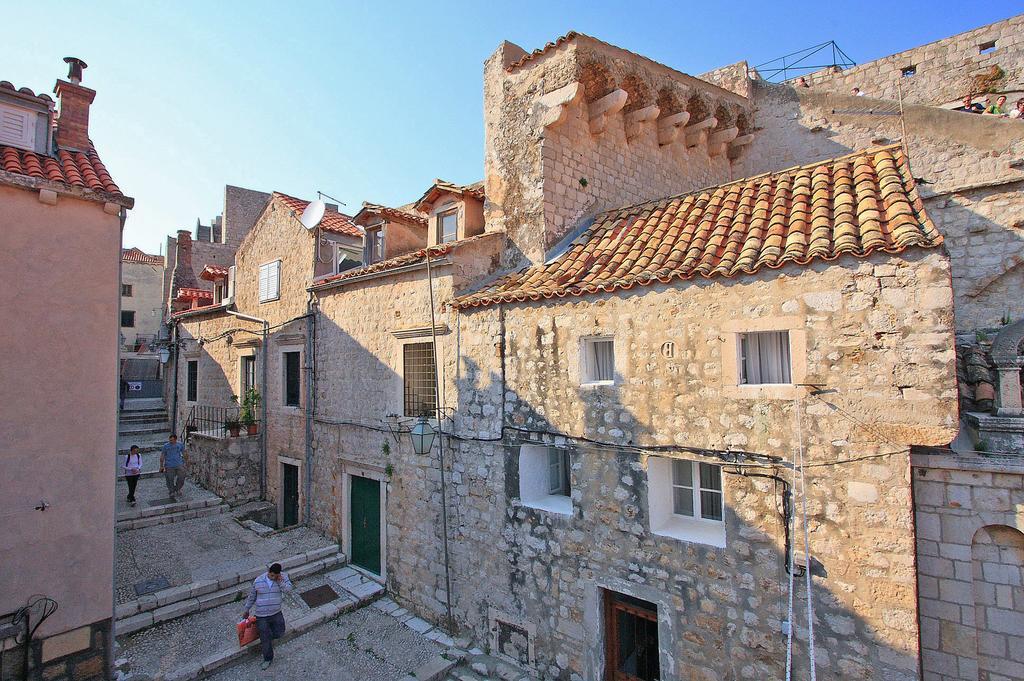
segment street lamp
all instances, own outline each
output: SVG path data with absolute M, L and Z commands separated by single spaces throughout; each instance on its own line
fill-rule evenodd
M 410 435 L 414 452 L 419 455 L 425 455 L 430 451 L 436 432 L 429 423 L 427 416 L 420 416 L 417 422 L 410 431 Z

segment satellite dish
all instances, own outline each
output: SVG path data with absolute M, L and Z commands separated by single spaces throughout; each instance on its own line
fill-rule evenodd
M 300 221 L 307 230 L 313 230 L 321 221 L 325 213 L 326 207 L 323 201 L 318 199 L 309 203 L 303 212 Z

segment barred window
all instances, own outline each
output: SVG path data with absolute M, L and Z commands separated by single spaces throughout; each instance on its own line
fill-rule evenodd
M 193 402 L 197 401 L 198 381 L 198 361 L 187 361 L 186 401 Z
M 404 415 L 416 417 L 424 415 L 434 417 L 436 410 L 436 377 L 432 342 L 407 344 L 403 346 L 404 408 Z

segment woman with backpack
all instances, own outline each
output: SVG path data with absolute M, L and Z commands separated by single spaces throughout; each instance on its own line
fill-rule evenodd
M 141 459 L 140 448 L 136 445 L 132 445 L 129 452 L 126 456 L 124 467 L 124 474 L 128 487 L 128 492 L 127 501 L 130 506 L 134 507 L 136 503 L 135 494 L 136 489 L 141 473 L 142 464 Z

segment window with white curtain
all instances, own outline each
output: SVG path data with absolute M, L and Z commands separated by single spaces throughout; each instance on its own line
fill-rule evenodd
M 768 384 L 792 384 L 791 371 L 791 361 L 789 331 L 765 331 L 739 334 L 739 355 L 740 383 L 749 385 Z
M 614 353 L 614 340 L 610 338 L 589 338 L 583 340 L 583 384 L 613 384 L 615 376 Z
M 261 303 L 276 300 L 280 297 L 280 278 L 281 260 L 275 260 L 275 261 L 261 265 L 259 271 L 259 300 Z

